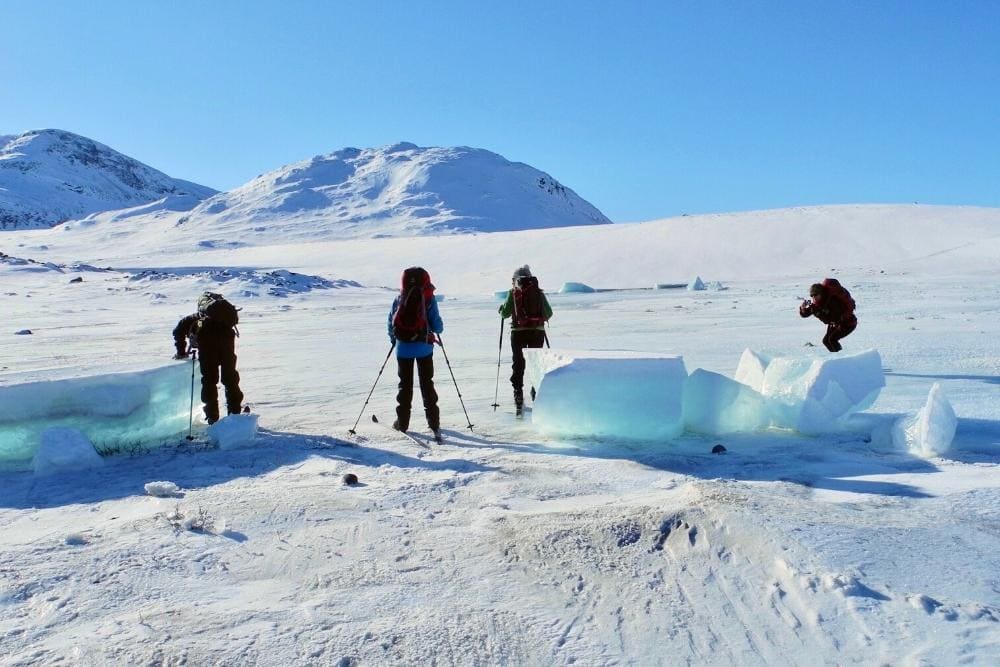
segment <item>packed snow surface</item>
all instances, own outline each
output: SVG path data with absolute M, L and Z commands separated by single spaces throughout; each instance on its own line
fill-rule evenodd
M 844 206 L 475 235 L 265 244 L 207 228 L 167 238 L 171 217 L 136 216 L 76 229 L 0 234 L 0 251 L 38 264 L 0 263 L 0 387 L 119 372 L 139 364 L 167 364 L 174 350 L 169 332 L 205 289 L 224 292 L 242 307 L 237 351 L 243 388 L 260 422 L 253 446 L 228 450 L 186 439 L 145 453 L 104 456 L 102 467 L 40 477 L 30 470 L 0 473 L 0 661 L 6 664 L 633 665 L 995 664 L 1000 642 L 1000 305 L 996 302 L 1000 210 L 922 206 Z M 885 384 L 871 408 L 848 417 L 836 430 L 806 437 L 792 430 L 679 435 L 662 448 L 612 438 L 547 436 L 511 413 L 509 328 L 501 330 L 494 293 L 525 262 L 537 274 L 555 312 L 548 331 L 553 350 L 651 350 L 682 357 L 687 368 L 714 373 L 700 390 L 704 404 L 725 405 L 736 358 L 748 347 L 763 361 L 783 357 L 838 358 L 816 349 L 826 327 L 797 315 L 797 298 L 824 276 L 837 277 L 857 299 L 859 324 L 839 357 L 877 349 Z M 416 397 L 411 439 L 389 429 L 395 405 L 396 369 L 392 358 L 364 406 L 386 355 L 385 318 L 403 267 L 426 266 L 442 295 L 448 362 L 438 346 L 434 358 L 445 443 L 429 444 Z M 923 407 L 937 382 L 957 416 L 954 437 L 945 453 L 923 457 L 893 443 L 892 425 Z M 261 276 L 280 270 L 359 285 L 271 294 Z M 684 291 L 695 274 L 726 282 L 726 291 Z M 180 490 L 170 497 L 149 496 L 144 485 L 168 480 Z M 554 287 L 580 280 L 600 291 L 557 295 Z M 145 268 L 170 279 L 131 280 Z M 221 289 L 213 271 L 236 274 Z M 839 243 L 816 245 L 834 228 Z M 112 271 L 76 270 L 78 262 Z

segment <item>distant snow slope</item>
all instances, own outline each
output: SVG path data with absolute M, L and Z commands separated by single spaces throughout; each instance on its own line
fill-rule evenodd
M 63 130 L 47 129 L 28 132 L 19 136 L 0 136 L 0 229 L 35 229 L 51 227 L 61 222 L 97 212 L 134 206 L 171 196 L 189 199 L 190 207 L 216 192 L 212 189 L 186 181 L 175 179 L 93 140 Z
M 536 269 L 546 289 L 555 291 L 563 282 L 578 281 L 596 288 L 652 287 L 656 283 L 686 283 L 698 276 L 709 282 L 779 275 L 816 277 L 895 270 L 902 265 L 953 266 L 958 260 L 967 271 L 993 272 L 1000 249 L 1000 209 L 914 205 L 837 205 L 684 217 L 638 223 L 540 229 L 489 234 L 488 240 L 474 234 L 326 241 L 320 226 L 303 226 L 302 235 L 311 228 L 317 238 L 274 238 L 271 234 L 240 235 L 174 225 L 182 213 L 161 211 L 149 214 L 137 211 L 99 214 L 100 220 L 73 221 L 52 230 L 0 235 L 0 249 L 16 256 L 66 263 L 85 262 L 100 266 L 128 267 L 241 266 L 292 270 L 311 274 L 346 275 L 367 285 L 395 285 L 398 270 L 413 263 L 429 268 L 438 287 L 451 293 L 489 293 L 508 286 L 512 269 L 526 262 Z
M 546 173 L 479 148 L 423 148 L 406 142 L 386 147 L 362 150 L 349 148 L 301 161 L 262 175 L 240 187 L 207 199 L 177 223 L 200 234 L 220 235 L 225 238 L 284 239 L 335 239 L 386 236 L 408 236 L 460 232 L 490 232 L 611 223 L 600 211 Z

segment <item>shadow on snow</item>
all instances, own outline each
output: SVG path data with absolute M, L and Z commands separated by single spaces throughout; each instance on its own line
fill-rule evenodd
M 37 478 L 31 471 L 0 473 L 0 508 L 49 508 L 75 504 L 89 504 L 132 496 L 145 496 L 144 484 L 154 481 L 172 481 L 185 492 L 217 485 L 241 478 L 256 477 L 278 469 L 301 465 L 313 457 L 323 457 L 352 465 L 376 468 L 383 465 L 396 467 L 462 473 L 487 472 L 495 468 L 461 458 L 428 460 L 386 449 L 370 446 L 358 446 L 354 442 L 325 435 L 313 435 L 279 432 L 260 429 L 254 447 L 224 451 L 208 446 L 189 446 L 185 443 L 174 448 L 154 450 L 133 456 L 122 455 L 106 457 L 104 467 Z M 330 482 L 331 492 L 342 486 L 338 479 Z

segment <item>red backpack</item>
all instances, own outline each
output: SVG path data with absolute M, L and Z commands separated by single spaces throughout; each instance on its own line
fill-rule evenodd
M 536 328 L 545 325 L 544 303 L 542 292 L 539 288 L 537 278 L 533 276 L 522 276 L 517 279 L 513 289 L 513 326 L 517 328 Z
M 427 293 L 433 299 L 433 287 L 430 283 L 430 278 L 426 271 L 419 267 L 412 267 L 405 270 L 402 277 L 401 289 L 392 323 L 393 335 L 399 342 L 427 342 L 429 331 L 427 316 Z
M 826 278 L 822 283 L 830 297 L 841 304 L 845 315 L 853 314 L 856 307 L 855 302 L 848 290 L 841 285 L 837 279 L 833 278 Z

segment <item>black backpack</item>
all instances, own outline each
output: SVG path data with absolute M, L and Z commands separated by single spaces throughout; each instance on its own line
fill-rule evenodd
M 404 271 L 401 290 L 392 322 L 393 335 L 398 342 L 427 342 L 429 331 L 424 285 L 428 280 L 426 271 L 418 267 L 412 267 Z
M 531 276 L 520 276 L 514 286 L 513 293 L 513 326 L 519 328 L 536 328 L 545 325 L 545 317 L 542 292 L 538 285 L 537 277 Z
M 198 304 L 198 313 L 204 319 L 209 320 L 222 326 L 228 328 L 234 328 L 239 322 L 238 309 L 225 299 L 221 294 L 209 292 L 205 292 L 199 299 Z

